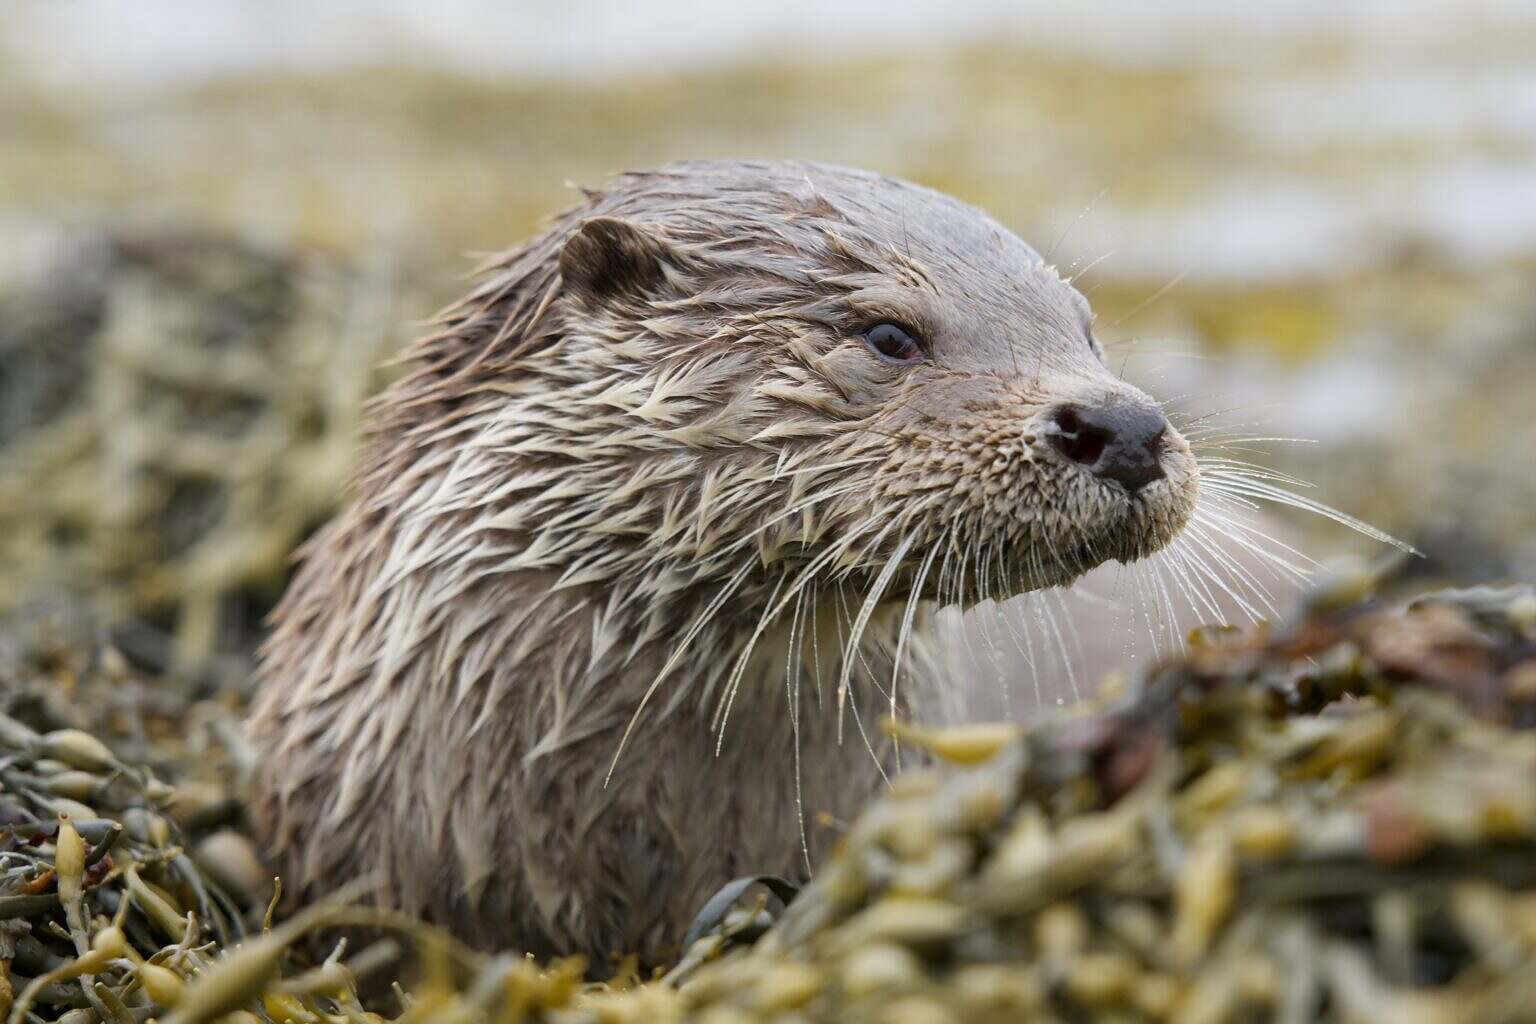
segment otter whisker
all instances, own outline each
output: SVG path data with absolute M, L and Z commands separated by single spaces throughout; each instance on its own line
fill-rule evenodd
M 1121 357 L 1121 375 L 1124 376 L 1124 370 L 1131 358 L 1141 358 L 1165 360 L 1181 360 L 1214 363 L 1219 361 L 1218 357 L 1199 351 L 1188 349 L 1161 348 L 1154 350 L 1144 350 L 1137 347 L 1147 342 L 1165 340 L 1137 337 L 1127 337 L 1115 342 L 1102 345 L 1106 352 L 1117 354 Z
M 1213 433 L 1230 433 L 1250 427 L 1259 427 L 1263 421 L 1223 422 L 1214 422 L 1232 413 L 1247 409 L 1242 406 L 1229 406 L 1208 411 L 1186 419 L 1181 418 L 1178 428 L 1188 439 L 1192 436 L 1198 437 L 1207 436 Z
M 1228 472 L 1239 473 L 1247 478 L 1286 486 L 1310 489 L 1315 485 L 1286 473 L 1258 465 L 1248 461 L 1223 457 L 1202 456 L 1197 458 L 1197 464 L 1202 472 Z
M 1218 491 L 1212 488 L 1205 488 L 1200 495 L 1199 501 L 1206 504 L 1221 503 L 1223 507 L 1243 512 L 1258 513 L 1262 511 L 1262 507 L 1258 501 L 1241 495 Z
M 811 634 L 813 679 L 817 700 L 818 710 L 824 706 L 824 699 L 821 675 L 821 661 L 819 643 L 820 633 L 819 590 L 814 586 L 809 589 L 812 607 L 809 621 L 812 623 Z
M 1220 511 L 1230 501 L 1236 502 L 1244 499 L 1230 499 L 1225 495 L 1212 493 L 1206 501 L 1198 502 L 1191 522 L 1209 527 L 1261 558 L 1262 564 L 1279 578 L 1285 577 L 1304 582 L 1319 565 L 1315 560 L 1260 529 L 1238 514 L 1228 514 Z M 1281 555 L 1280 551 L 1295 557 L 1302 565 L 1289 560 Z
M 1143 611 L 1153 658 L 1161 657 L 1163 650 L 1163 641 L 1159 631 L 1161 613 L 1158 609 L 1158 598 L 1156 585 L 1149 572 L 1143 572 L 1137 576 L 1139 604 Z
M 1345 526 L 1358 533 L 1412 555 L 1420 554 L 1414 547 L 1356 518 L 1322 503 L 1255 479 L 1228 471 L 1216 471 L 1204 477 L 1203 482 L 1214 490 L 1254 497 L 1310 512 Z
M 898 713 L 898 684 L 903 658 L 927 576 L 940 550 L 936 543 L 930 549 L 920 564 L 906 604 L 898 633 L 893 662 L 892 679 L 890 689 L 890 713 L 892 718 L 896 718 Z M 898 742 L 895 747 L 897 768 L 900 769 L 900 748 Z
M 1279 613 L 1274 596 L 1266 586 L 1227 552 L 1205 535 L 1191 535 L 1192 550 L 1198 553 L 1204 577 L 1235 604 L 1250 622 L 1257 623 L 1278 617 Z M 1226 572 L 1217 571 L 1219 567 Z
M 1236 437 L 1229 439 L 1214 436 L 1208 439 L 1191 443 L 1191 449 L 1199 462 L 1203 453 L 1215 451 L 1230 452 L 1266 457 L 1272 454 L 1269 449 L 1252 446 L 1245 442 L 1268 442 L 1276 440 L 1271 438 L 1256 438 Z
M 1062 589 L 1058 587 L 1046 591 L 1047 598 L 1054 601 L 1065 625 L 1066 636 L 1070 639 L 1076 658 L 1072 660 L 1072 665 L 1081 664 L 1085 659 L 1081 636 L 1074 619 L 1066 605 Z M 1075 696 L 1078 692 L 1075 668 L 1068 668 Z
M 1023 629 L 1017 634 L 1022 638 L 1025 648 L 1024 657 L 1030 669 L 1037 707 L 1045 706 L 1041 680 L 1041 676 L 1045 669 L 1046 640 L 1044 618 L 1036 607 L 1039 597 L 1039 590 L 1031 589 L 1021 594 L 1021 608 L 1027 613 L 1021 617 Z M 1039 550 L 1031 546 L 1026 561 L 1026 570 L 1033 578 L 1029 583 L 1034 584 L 1046 578 L 1046 571 Z M 1033 642 L 1035 625 L 1040 629 L 1041 651 L 1037 657 Z
M 1120 660 L 1122 664 L 1129 665 L 1136 659 L 1136 635 L 1135 622 L 1137 610 L 1134 604 L 1129 604 L 1129 617 L 1124 631 L 1121 645 Z M 1122 594 L 1126 587 L 1127 579 L 1126 567 L 1122 565 L 1114 575 L 1108 600 L 1113 607 L 1127 607 L 1122 599 Z
M 856 696 L 850 694 L 848 705 L 856 728 L 864 745 L 884 784 L 890 785 L 890 778 L 864 724 L 860 713 Z
M 799 588 L 795 596 L 795 607 L 793 612 L 786 650 L 786 681 L 792 673 L 797 682 L 804 662 L 803 651 L 804 636 L 803 631 L 803 615 L 806 595 L 809 591 L 804 588 Z
M 1189 545 L 1181 536 L 1168 546 L 1165 557 L 1181 582 L 1181 588 L 1190 606 L 1203 607 L 1213 621 L 1221 619 L 1219 607 L 1198 569 L 1198 561 L 1191 552 Z
M 1157 592 L 1162 604 L 1164 619 L 1162 626 L 1163 632 L 1173 636 L 1175 650 L 1181 653 L 1184 649 L 1184 638 L 1177 628 L 1177 613 L 1163 573 L 1165 563 L 1160 560 L 1152 560 L 1150 564 L 1152 570 L 1151 579 L 1157 588 Z
M 1096 258 L 1087 263 L 1083 268 L 1075 273 L 1071 273 L 1066 279 L 1067 283 L 1075 285 L 1078 280 L 1084 276 L 1100 263 L 1114 255 L 1114 251 L 1111 250 Z M 1068 267 L 1069 274 L 1075 266 L 1075 262 Z
M 1194 599 L 1179 572 L 1179 567 L 1166 549 L 1147 560 L 1151 569 L 1158 577 L 1167 597 L 1164 604 L 1167 620 L 1164 624 L 1166 629 L 1182 642 L 1182 634 L 1178 614 L 1178 606 L 1171 602 L 1172 592 L 1167 590 L 1167 581 L 1171 580 L 1175 588 L 1187 604 L 1194 604 Z
M 999 658 L 999 647 L 993 630 L 994 616 L 989 609 L 978 609 L 972 620 L 980 636 L 979 642 L 970 642 L 965 645 L 975 677 L 989 679 L 1002 690 L 1006 689 Z M 984 666 L 983 656 L 987 662 Z
M 881 542 L 900 524 L 897 519 L 889 519 L 871 538 L 868 534 L 868 526 L 863 524 L 860 529 L 850 530 L 846 538 L 834 546 L 839 561 L 846 563 L 837 575 L 840 582 L 845 582 L 856 572 L 862 571 L 866 563 L 866 559 L 879 549 Z M 862 548 L 861 556 L 851 561 L 847 560 L 856 547 Z
M 1152 627 L 1152 607 L 1147 599 L 1146 575 L 1139 565 L 1126 565 L 1115 578 L 1115 584 L 1126 591 L 1124 598 L 1130 609 L 1129 621 L 1126 625 L 1126 639 L 1123 644 L 1127 662 L 1141 655 L 1141 628 L 1146 629 L 1149 657 L 1157 657 L 1157 634 Z
M 1167 607 L 1164 603 L 1155 561 L 1145 559 L 1143 563 L 1137 563 L 1137 570 L 1132 577 L 1137 587 L 1137 607 L 1144 612 L 1143 619 L 1147 632 L 1153 658 L 1161 657 L 1163 651 L 1163 642 L 1159 633 L 1166 631 Z
M 1279 617 L 1275 597 L 1268 587 L 1204 533 L 1191 535 L 1191 549 L 1204 579 L 1229 598 L 1250 622 L 1256 624 Z
M 1234 578 L 1242 582 L 1261 603 L 1271 617 L 1278 614 L 1269 590 L 1229 553 L 1224 551 L 1205 534 L 1203 525 L 1192 524 L 1185 529 L 1191 544 L 1220 565 Z M 1227 594 L 1252 621 L 1261 621 L 1265 616 L 1251 606 L 1226 578 L 1212 571 L 1208 578 Z
M 956 591 L 957 601 L 963 607 L 971 603 L 969 599 L 971 593 L 967 579 L 967 572 L 974 542 L 974 538 L 968 538 L 966 543 L 962 544 L 956 570 Z
M 906 534 L 901 540 L 876 579 L 851 628 L 848 648 L 845 649 L 838 691 L 839 725 L 839 736 L 841 736 L 842 710 L 849 692 L 849 685 L 854 665 L 854 655 L 871 616 L 894 576 L 915 539 L 914 534 Z
M 1318 444 L 1317 439 L 1282 436 L 1269 436 L 1245 434 L 1238 430 L 1224 431 L 1214 428 L 1193 438 L 1185 435 L 1193 451 L 1233 449 L 1237 445 L 1276 444 Z M 1268 449 L 1252 449 L 1255 454 L 1268 455 Z
M 1172 407 L 1178 403 L 1195 396 L 1187 392 L 1171 396 L 1164 399 L 1154 401 L 1154 405 L 1166 415 L 1172 413 Z
M 1043 707 L 1045 702 L 1041 678 L 1041 668 L 1037 660 L 1033 643 L 1033 637 L 1028 618 L 1023 618 L 1022 623 L 1022 629 L 1016 634 L 1015 643 L 1022 636 L 1026 665 L 1029 667 L 1036 708 Z M 1027 597 L 1024 604 L 1028 605 Z
M 1197 421 L 1186 425 L 1192 428 L 1203 422 L 1208 424 L 1184 436 L 1192 448 L 1207 447 L 1220 443 L 1264 443 L 1316 445 L 1320 443 L 1316 438 L 1287 435 L 1254 434 L 1249 431 L 1267 426 L 1270 421 L 1258 420 L 1239 422 L 1207 422 L 1224 413 L 1216 412 L 1198 416 Z
M 681 660 L 691 643 L 748 576 L 753 567 L 752 562 L 745 562 L 720 590 L 689 628 L 646 690 L 626 725 L 604 779 L 605 789 L 611 780 L 615 769 L 637 722 L 667 675 Z
M 1064 227 L 1043 256 L 1043 261 L 1049 263 L 1058 247 L 1063 243 L 1071 230 L 1081 223 L 1103 196 L 1107 194 L 1112 186 L 1106 185 L 1087 203 L 1077 216 Z
M 992 543 L 987 542 L 978 543 L 979 552 L 973 569 L 978 601 L 989 600 L 992 594 L 989 582 L 989 571 L 993 549 Z
M 805 820 L 803 796 L 803 776 L 801 762 L 800 703 L 800 686 L 803 657 L 799 649 L 804 637 L 800 634 L 806 590 L 802 589 L 797 592 L 795 609 L 786 650 L 786 695 L 792 733 L 792 762 L 797 825 L 803 863 L 808 876 L 812 870 Z
M 1000 660 L 999 645 L 989 639 L 992 647 L 993 662 L 997 672 L 997 686 L 1002 696 L 1003 704 L 1003 716 L 1006 721 L 1014 718 L 1011 682 L 1004 677 Z M 1000 550 L 995 563 L 997 579 L 997 594 L 1006 595 L 1013 592 L 1009 585 L 1008 576 L 1009 563 Z M 1017 646 L 1017 640 L 1011 636 L 1013 629 L 1012 624 L 1007 616 L 995 616 L 1001 619 L 1004 629 Z M 1007 598 L 999 597 L 999 602 Z
M 1032 545 L 1027 550 L 1025 561 L 1028 575 L 1026 591 L 1032 592 L 1038 588 L 1038 583 L 1045 578 L 1045 568 L 1040 552 L 1036 546 Z
M 866 730 L 859 711 L 856 694 L 840 687 L 837 723 L 837 743 L 841 746 L 843 735 L 843 713 L 845 705 L 851 712 L 855 726 L 866 749 L 883 782 L 889 785 L 889 778 L 884 766 Z M 839 602 L 843 615 L 837 621 L 839 632 L 840 649 L 846 653 L 850 649 L 851 635 L 851 627 L 848 636 L 843 633 L 844 624 L 850 624 L 845 588 L 839 585 L 838 592 Z
M 781 600 L 777 596 L 786 578 L 781 576 L 765 605 L 765 609 L 753 634 L 742 659 L 740 659 L 721 699 L 726 702 L 727 696 L 734 697 L 735 689 L 739 684 L 741 671 L 745 663 L 745 656 L 769 623 L 778 618 L 790 600 L 798 600 L 808 586 L 819 576 L 822 569 L 837 556 L 836 550 L 828 550 L 815 558 L 801 570 L 787 594 Z M 713 729 L 718 725 L 723 735 L 723 722 L 719 722 L 717 709 L 717 720 L 710 725 Z M 728 714 L 729 706 L 727 701 L 724 711 Z M 717 756 L 720 749 L 717 742 Z
M 1310 576 L 1310 570 L 1289 560 L 1274 549 L 1288 550 L 1282 541 L 1246 524 L 1239 513 L 1225 514 L 1218 510 L 1217 503 L 1221 496 L 1211 494 L 1197 504 L 1185 530 L 1193 529 L 1192 537 L 1229 540 L 1260 559 L 1260 564 L 1272 579 L 1301 581 Z M 1232 553 L 1223 552 L 1227 560 L 1232 560 Z M 1268 542 L 1274 547 L 1265 547 L 1262 542 Z
M 936 589 L 937 603 L 942 607 L 947 607 L 955 603 L 950 599 L 949 582 L 949 567 L 952 554 L 955 549 L 955 527 L 950 527 L 945 533 L 941 541 L 944 552 L 943 559 L 940 564 L 939 575 Z
M 1212 622 L 1220 621 L 1225 617 L 1220 608 L 1220 602 L 1210 584 L 1222 582 L 1208 561 L 1206 554 L 1197 547 L 1193 538 L 1185 542 L 1181 537 L 1180 542 L 1170 546 L 1172 553 L 1182 564 L 1201 598 L 1208 620 Z M 1252 609 L 1244 608 L 1245 613 L 1252 617 Z
M 780 575 L 766 603 L 758 623 L 744 647 L 722 692 L 715 719 L 711 723 L 711 728 L 718 730 L 715 753 L 718 758 L 723 746 L 726 722 L 743 674 L 758 640 L 778 611 L 777 599 L 787 577 Z
M 1159 651 L 1159 647 L 1152 620 L 1144 572 L 1138 565 L 1133 567 L 1127 567 L 1121 578 L 1128 578 L 1135 589 L 1135 599 L 1131 605 L 1133 610 L 1131 629 L 1132 636 L 1136 633 L 1135 622 L 1139 619 L 1146 629 L 1152 656 L 1156 657 Z
M 1039 673 L 1035 658 L 1029 622 L 1026 616 L 1008 616 L 1004 621 L 1015 648 L 1023 659 L 1030 672 L 1036 708 L 1042 707 L 1044 702 Z M 1009 588 L 1012 593 L 1022 594 L 1027 590 L 1011 578 L 1012 566 L 1010 566 Z M 1009 687 L 1006 682 L 1000 680 L 1000 686 Z M 1020 604 L 1027 605 L 1026 597 Z
M 1075 667 L 1066 646 L 1064 638 L 1056 619 L 1046 599 L 1048 591 L 1034 593 L 1034 604 L 1037 615 L 1042 624 L 1047 630 L 1047 635 L 1053 640 L 1060 660 L 1065 669 L 1074 700 L 1081 700 L 1081 692 Z
M 1160 299 L 1174 288 L 1190 273 L 1193 268 L 1186 268 L 1156 291 L 1109 325 L 1110 330 L 1133 317 Z
M 863 677 L 875 691 L 875 695 L 884 700 L 889 700 L 889 695 L 887 688 L 880 680 L 880 675 L 874 671 L 867 657 L 868 653 L 864 644 L 860 643 L 854 649 L 858 664 L 863 671 Z M 882 638 L 876 637 L 877 642 Z
M 1049 653 L 1058 671 L 1066 677 L 1074 703 L 1082 698 L 1082 688 L 1077 669 L 1077 661 L 1071 655 L 1066 644 L 1065 635 L 1050 604 L 1051 591 L 1038 591 L 1035 603 L 1037 610 L 1037 620 L 1041 623 L 1044 637 L 1050 641 Z
M 1267 588 L 1222 548 L 1214 543 L 1205 526 L 1186 528 L 1186 539 L 1178 546 L 1186 564 L 1211 602 L 1216 603 L 1216 593 L 1210 589 L 1212 585 L 1229 599 L 1251 622 L 1258 623 L 1275 614 L 1273 597 Z M 1222 621 L 1226 616 L 1217 608 L 1208 607 L 1210 621 Z M 1247 599 L 1251 595 L 1268 610 L 1268 617 Z M 1225 567 L 1226 573 L 1219 572 L 1213 562 Z
M 1054 566 L 1063 577 L 1074 578 L 1082 573 L 1085 568 L 1079 557 L 1074 556 L 1070 562 L 1060 553 L 1050 535 L 1046 534 L 1044 538 L 1046 548 L 1051 557 Z

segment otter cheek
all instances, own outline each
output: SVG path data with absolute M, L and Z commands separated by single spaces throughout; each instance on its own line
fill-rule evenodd
M 879 363 L 862 346 L 842 345 L 828 352 L 816 361 L 816 369 L 833 388 L 846 399 L 846 412 L 853 414 L 867 414 L 879 406 L 890 393 L 892 383 L 902 376 L 902 368 Z

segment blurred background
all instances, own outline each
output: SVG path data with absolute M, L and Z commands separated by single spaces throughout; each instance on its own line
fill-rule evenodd
M 1318 498 L 1408 538 L 1429 552 L 1428 571 L 1463 582 L 1536 575 L 1536 2 L 1299 2 L 1278 9 L 1201 0 L 1160 3 L 747 2 L 570 0 L 292 3 L 251 0 L 9 0 L 0 18 L 0 615 L 80 607 L 130 660 L 241 680 L 263 616 L 281 590 L 293 548 L 334 508 L 353 457 L 361 402 L 384 378 L 380 363 L 462 288 L 474 254 L 514 245 L 574 198 L 568 183 L 598 184 L 609 172 L 688 157 L 792 157 L 858 165 L 913 179 L 985 207 L 1058 264 L 1090 297 L 1115 365 L 1191 419 L 1209 415 L 1238 433 L 1312 441 L 1263 443 L 1258 460 L 1313 482 Z M 1272 527 L 1316 557 L 1381 549 L 1317 517 L 1276 512 Z

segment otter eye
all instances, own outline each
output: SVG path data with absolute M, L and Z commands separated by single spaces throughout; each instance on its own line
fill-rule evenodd
M 881 323 L 864 332 L 863 339 L 867 347 L 883 360 L 892 363 L 913 363 L 926 357 L 920 344 L 903 328 L 891 323 Z

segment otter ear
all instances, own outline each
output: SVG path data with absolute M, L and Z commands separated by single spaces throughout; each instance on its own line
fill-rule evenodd
M 621 295 L 643 295 L 654 291 L 664 280 L 664 261 L 670 253 L 666 244 L 630 222 L 608 217 L 595 217 L 584 222 L 565 242 L 559 258 L 560 271 L 566 288 L 589 301 L 600 303 Z

